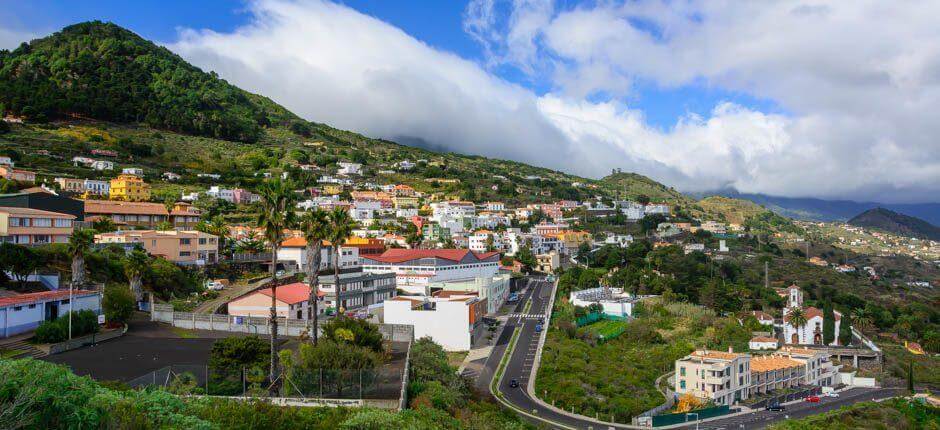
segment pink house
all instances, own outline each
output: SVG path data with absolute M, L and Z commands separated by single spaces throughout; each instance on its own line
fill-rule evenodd
M 246 204 L 255 202 L 259 200 L 259 196 L 247 190 L 239 188 L 233 189 L 233 203 L 238 204 Z

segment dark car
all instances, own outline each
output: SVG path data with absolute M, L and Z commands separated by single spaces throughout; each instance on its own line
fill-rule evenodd
M 784 411 L 785 409 L 784 405 L 783 405 L 779 403 L 771 403 L 773 404 L 768 404 L 765 408 L 765 410 L 770 411 L 778 412 L 780 411 Z
M 509 383 L 510 388 L 518 388 L 519 386 L 519 384 L 517 380 L 515 379 L 511 379 Z

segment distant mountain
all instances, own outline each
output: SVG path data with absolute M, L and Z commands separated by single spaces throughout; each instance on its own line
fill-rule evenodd
M 910 216 L 920 218 L 936 225 L 940 225 L 940 203 L 900 204 L 890 204 L 874 202 L 860 202 L 845 200 L 828 200 L 812 198 L 793 198 L 772 196 L 761 194 L 741 193 L 732 189 L 690 194 L 698 198 L 716 195 L 749 200 L 759 204 L 781 215 L 798 219 L 822 221 L 846 221 L 860 213 L 873 208 L 881 207 Z
M 940 240 L 940 227 L 933 225 L 928 222 L 918 218 L 905 215 L 883 208 L 875 208 L 866 211 L 850 219 L 848 223 L 854 226 L 877 229 L 899 235 L 910 237 L 924 238 L 934 240 Z

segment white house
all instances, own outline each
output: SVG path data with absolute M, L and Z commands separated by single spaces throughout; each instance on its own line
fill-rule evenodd
M 72 290 L 72 303 L 69 303 L 69 290 L 55 290 L 0 297 L 0 339 L 35 330 L 44 321 L 53 320 L 66 314 L 70 311 L 77 312 L 83 310 L 91 310 L 97 314 L 101 314 L 101 296 L 99 292 L 83 290 Z
M 93 169 L 101 171 L 106 170 L 114 170 L 114 164 L 112 161 L 102 160 L 95 160 L 88 166 Z
M 779 341 L 775 338 L 763 336 L 757 336 L 750 339 L 749 344 L 749 348 L 751 351 L 776 350 L 779 346 Z
M 141 168 L 133 167 L 129 167 L 127 168 L 123 168 L 122 170 L 122 174 L 132 175 L 139 176 L 144 176 L 144 170 Z
M 633 235 L 608 234 L 605 238 L 603 245 L 614 245 L 619 247 L 624 248 L 628 247 L 634 240 Z
M 104 196 L 108 196 L 110 192 L 110 181 L 99 180 L 85 179 L 83 183 L 84 190 L 89 193 Z
M 443 347 L 447 351 L 468 351 L 472 344 L 473 335 L 476 327 L 481 324 L 486 300 L 471 296 L 435 297 L 413 297 L 399 296 L 384 301 L 384 324 L 401 324 L 413 326 L 415 339 L 427 336 Z
M 292 237 L 282 242 L 277 257 L 278 261 L 293 262 L 302 271 L 306 271 L 306 257 L 307 253 L 306 248 L 307 243 L 305 239 L 301 237 Z M 359 266 L 359 248 L 355 247 L 341 247 L 340 264 L 341 269 L 355 268 Z M 333 267 L 333 263 L 332 246 L 324 244 L 321 249 L 321 253 L 320 270 Z
M 168 181 L 177 181 L 181 179 L 181 175 L 171 172 L 165 172 L 162 174 L 162 178 Z
M 628 317 L 632 316 L 633 305 L 636 301 L 635 297 L 619 288 L 609 288 L 599 287 L 571 292 L 569 299 L 573 306 L 587 307 L 593 304 L 601 304 L 604 314 L 619 317 Z
M 337 172 L 340 175 L 347 176 L 354 175 L 358 175 L 361 173 L 361 169 L 362 165 L 358 163 L 342 162 L 337 163 L 339 168 Z
M 433 295 L 437 294 L 443 291 L 452 292 L 475 293 L 482 299 L 486 299 L 486 314 L 495 314 L 506 301 L 509 295 L 509 290 L 510 276 L 507 274 L 500 274 L 489 278 L 475 278 L 467 280 L 433 282 L 428 285 Z

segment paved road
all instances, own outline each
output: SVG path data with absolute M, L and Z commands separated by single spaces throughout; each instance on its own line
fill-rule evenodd
M 517 318 L 510 317 L 504 324 L 495 344 L 476 380 L 476 387 L 482 392 L 489 393 L 489 386 L 497 368 L 504 355 L 513 334 L 513 330 L 517 324 Z M 525 305 L 529 300 L 533 291 L 532 287 L 535 283 L 532 278 L 527 278 L 523 291 L 512 313 L 521 313 Z
M 787 410 L 778 412 L 763 411 L 702 423 L 697 428 L 694 424 L 683 428 L 706 430 L 762 429 L 772 424 L 788 419 L 797 419 L 826 412 L 859 402 L 892 397 L 900 394 L 902 390 L 893 388 L 879 389 L 856 388 L 842 392 L 838 398 L 821 397 L 820 403 L 801 402 L 785 406 Z

